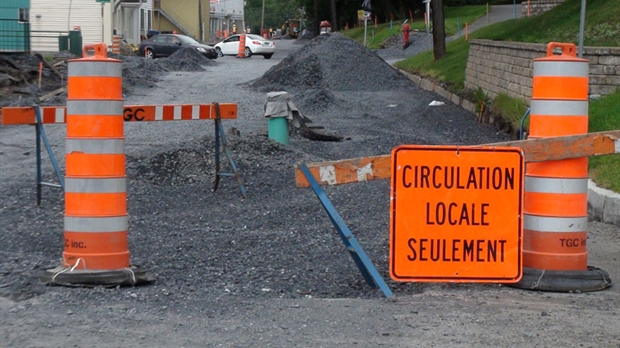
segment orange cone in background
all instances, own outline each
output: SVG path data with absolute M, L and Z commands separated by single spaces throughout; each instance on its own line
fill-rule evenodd
M 47 271 L 43 277 L 53 284 L 67 285 L 72 284 L 102 285 L 135 284 L 147 279 L 145 273 L 130 265 L 128 245 L 128 219 L 126 203 L 126 187 L 122 87 L 122 61 L 107 58 L 106 45 L 102 43 L 94 45 L 84 45 L 83 58 L 68 61 L 68 70 L 65 200 L 64 235 L 64 249 L 61 267 Z M 87 57 L 88 50 L 94 50 L 94 56 Z
M 587 238 L 587 204 L 588 158 L 577 158 L 564 160 L 528 163 L 526 168 L 524 198 L 524 278 L 515 286 L 531 289 L 555 291 L 591 291 L 604 289 L 612 283 L 605 271 L 588 267 Z M 534 60 L 533 83 L 530 118 L 530 138 L 541 138 L 585 134 L 588 130 L 588 83 L 589 65 L 588 60 L 577 58 L 575 44 L 551 43 L 547 47 L 547 57 Z M 560 55 L 553 54 L 559 49 Z
M 239 37 L 239 44 L 237 58 L 246 58 L 245 50 L 246 34 L 240 34 Z
M 120 49 L 121 39 L 119 35 L 114 35 L 112 41 L 112 53 L 116 54 L 120 54 Z

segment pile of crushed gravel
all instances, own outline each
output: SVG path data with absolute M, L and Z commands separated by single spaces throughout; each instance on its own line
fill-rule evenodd
M 284 89 L 295 91 L 301 91 L 307 89 L 324 89 L 344 91 L 372 91 L 404 88 L 412 86 L 412 82 L 390 66 L 374 52 L 364 47 L 355 41 L 339 33 L 321 35 L 308 42 L 305 46 L 295 53 L 288 56 L 277 65 L 272 68 L 260 78 L 249 83 L 250 87 L 258 91 L 268 91 Z

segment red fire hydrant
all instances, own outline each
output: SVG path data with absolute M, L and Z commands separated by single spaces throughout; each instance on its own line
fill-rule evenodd
M 409 35 L 410 27 L 408 23 L 405 23 L 403 26 L 402 30 L 403 34 L 403 49 L 406 49 L 409 45 Z

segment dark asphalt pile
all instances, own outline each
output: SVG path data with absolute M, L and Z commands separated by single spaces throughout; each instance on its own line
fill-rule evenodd
M 295 53 L 288 56 L 257 80 L 251 82 L 249 86 L 258 91 L 270 91 L 284 89 L 299 91 L 310 88 L 346 91 L 372 91 L 410 87 L 412 83 L 404 76 L 387 64 L 374 52 L 364 47 L 355 41 L 339 33 L 331 33 L 316 37 Z

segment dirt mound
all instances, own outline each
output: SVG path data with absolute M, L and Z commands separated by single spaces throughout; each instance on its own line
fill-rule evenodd
M 76 57 L 67 52 L 60 52 L 55 56 L 49 56 L 43 57 L 22 53 L 4 54 L 0 54 L 0 106 L 8 106 L 31 105 L 48 101 L 49 98 L 45 97 L 49 93 L 62 87 L 67 75 L 65 60 Z M 39 68 L 40 64 L 44 64 L 41 73 L 40 85 L 39 82 Z
M 178 50 L 169 57 L 158 60 L 162 66 L 171 71 L 200 71 L 204 70 L 203 66 L 212 64 L 211 60 L 202 55 L 197 50 L 187 47 Z
M 141 180 L 145 180 L 159 186 L 179 186 L 196 183 L 209 185 L 213 182 L 215 174 L 215 147 L 214 138 L 206 137 L 189 147 L 171 149 L 147 158 L 128 158 L 127 165 Z M 296 154 L 280 144 L 260 135 L 253 135 L 241 137 L 228 134 L 228 144 L 233 158 L 237 165 L 246 168 L 257 168 L 277 170 L 288 169 L 299 159 L 299 154 Z M 231 169 L 225 156 L 220 155 L 221 171 L 230 173 Z
M 6 106 L 49 105 L 64 105 L 66 101 L 66 91 L 53 95 L 48 94 L 66 86 L 67 76 L 67 60 L 77 58 L 69 52 L 59 52 L 42 58 L 48 63 L 43 66 L 40 88 L 38 82 L 40 57 L 26 53 L 0 54 L 0 107 Z M 182 48 L 167 58 L 151 60 L 133 55 L 123 55 L 109 54 L 109 58 L 120 59 L 122 63 L 123 87 L 123 95 L 126 96 L 133 93 L 136 87 L 155 87 L 161 76 L 170 71 L 202 71 L 206 65 L 214 64 L 211 60 L 205 57 L 194 49 L 188 48 Z
M 333 33 L 319 36 L 308 42 L 304 47 L 294 54 L 290 55 L 268 71 L 260 78 L 249 83 L 250 88 L 260 91 L 287 90 L 298 91 L 312 88 L 348 91 L 373 91 L 409 87 L 414 86 L 408 79 L 390 66 L 374 52 L 362 46 L 355 41 L 339 33 Z
M 122 56 L 121 58 L 123 62 L 122 72 L 123 80 L 123 95 L 131 94 L 136 87 L 155 87 L 160 78 L 161 75 L 169 71 L 166 67 L 157 60 L 150 60 L 135 56 Z
M 302 110 L 319 110 L 324 109 L 336 102 L 338 102 L 338 98 L 330 90 L 323 88 L 316 89 L 311 89 L 305 90 L 296 95 L 294 99 L 296 106 Z

